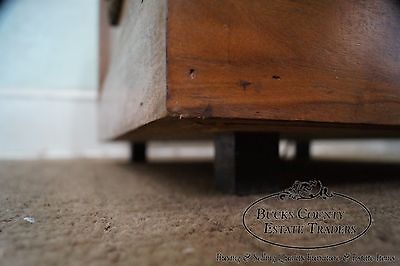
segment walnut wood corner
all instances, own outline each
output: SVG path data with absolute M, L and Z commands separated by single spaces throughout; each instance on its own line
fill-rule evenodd
M 147 0 L 143 1 L 127 1 L 126 10 L 117 29 L 112 30 L 109 65 L 100 100 L 100 131 L 103 138 L 111 139 L 124 138 L 140 139 L 165 138 L 183 136 L 211 136 L 227 130 L 237 130 L 238 124 L 245 126 L 238 131 L 258 131 L 313 135 L 350 137 L 384 136 L 400 137 L 400 4 L 396 1 L 356 0 L 322 1 L 226 0 L 213 1 L 205 0 L 190 1 L 184 0 Z

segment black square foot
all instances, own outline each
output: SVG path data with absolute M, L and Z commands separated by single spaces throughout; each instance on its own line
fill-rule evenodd
M 215 160 L 215 167 L 216 185 L 218 190 L 228 193 L 240 194 L 241 195 L 258 192 L 260 191 L 259 184 L 265 184 L 266 179 L 275 178 L 279 165 L 279 135 L 275 133 L 259 133 L 237 132 L 218 135 L 215 140 L 215 147 L 216 151 Z

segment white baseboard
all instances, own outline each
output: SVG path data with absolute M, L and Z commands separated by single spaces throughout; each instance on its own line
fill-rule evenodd
M 84 90 L 86 89 L 78 90 L 61 90 L 39 89 L 10 89 L 0 88 L 0 99 L 11 99 L 20 100 L 24 99 L 31 100 L 59 100 L 63 101 L 80 100 L 78 101 L 85 100 L 92 101 L 97 99 L 97 91 L 90 89 Z
M 0 159 L 55 159 L 78 158 L 126 158 L 130 155 L 127 143 L 105 143 L 98 140 L 96 93 L 95 91 L 57 91 L 35 90 L 13 91 L 0 90 Z

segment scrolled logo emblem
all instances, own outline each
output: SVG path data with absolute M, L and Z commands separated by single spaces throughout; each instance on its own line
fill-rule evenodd
M 266 243 L 286 248 L 303 249 L 315 249 L 332 247 L 345 244 L 355 240 L 364 235 L 370 227 L 372 222 L 372 216 L 369 210 L 361 201 L 346 195 L 336 192 L 331 191 L 318 180 L 313 180 L 309 181 L 295 181 L 292 186 L 282 191 L 264 197 L 254 202 L 247 207 L 243 214 L 243 224 L 248 233 L 257 239 Z

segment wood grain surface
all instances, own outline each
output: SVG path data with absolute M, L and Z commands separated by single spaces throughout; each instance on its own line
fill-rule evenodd
M 332 1 L 324 0 L 320 1 L 258 0 L 247 1 L 235 0 L 198 0 L 194 1 L 170 0 L 168 14 L 168 110 L 174 115 L 186 117 L 207 117 L 300 121 L 354 123 L 382 125 L 400 125 L 400 1 L 352 1 L 346 0 Z
M 111 139 L 151 122 L 166 116 L 166 18 L 166 0 L 149 1 L 125 1 L 124 10 L 119 26 L 110 29 L 110 62 L 107 75 L 103 87 L 103 91 L 100 96 L 100 106 L 99 111 L 100 121 L 100 137 L 104 139 Z

